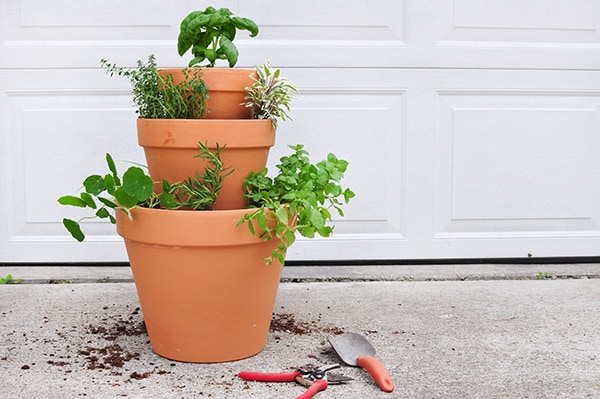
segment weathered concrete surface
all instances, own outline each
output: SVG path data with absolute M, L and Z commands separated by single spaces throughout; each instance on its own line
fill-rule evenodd
M 305 389 L 295 384 L 245 382 L 236 377 L 238 371 L 286 371 L 309 365 L 321 365 L 339 362 L 326 340 L 331 329 L 364 333 L 377 349 L 378 355 L 388 367 L 397 387 L 393 394 L 382 393 L 363 370 L 344 366 L 340 371 L 356 379 L 346 386 L 334 386 L 316 396 L 324 398 L 600 398 L 600 339 L 598 313 L 600 306 L 600 279 L 443 281 L 433 282 L 347 282 L 281 283 L 274 318 L 291 313 L 297 326 L 303 327 L 307 333 L 272 332 L 263 351 L 252 358 L 224 364 L 189 364 L 170 361 L 154 354 L 143 331 L 136 293 L 133 283 L 75 284 L 28 284 L 0 286 L 0 378 L 3 383 L 2 396 L 8 398 L 117 398 L 296 398 Z M 103 349 L 123 360 L 103 369 L 98 366 L 105 363 Z

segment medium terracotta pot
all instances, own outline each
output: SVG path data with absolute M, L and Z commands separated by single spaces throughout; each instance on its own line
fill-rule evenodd
M 208 86 L 208 92 L 209 98 L 207 102 L 208 111 L 206 115 L 206 119 L 248 119 L 252 117 L 252 110 L 244 105 L 246 93 L 246 87 L 251 87 L 254 83 L 253 78 L 257 78 L 256 70 L 252 69 L 232 68 L 202 68 L 202 78 Z M 172 74 L 174 83 L 177 84 L 183 81 L 185 77 L 181 68 L 159 69 L 160 75 L 164 77 Z
M 221 158 L 225 167 L 231 166 L 234 170 L 232 174 L 226 177 L 214 208 L 219 210 L 244 208 L 247 204 L 243 199 L 243 183 L 246 176 L 252 171 L 257 172 L 263 169 L 266 165 L 270 148 L 275 144 L 275 129 L 270 120 L 239 119 L 234 120 L 176 119 L 149 119 L 139 118 L 137 122 L 138 142 L 144 149 L 150 176 L 157 182 L 165 179 L 171 183 L 183 180 L 202 172 L 207 164 L 205 160 L 193 157 L 198 153 L 198 142 L 204 143 L 212 150 L 216 149 L 216 144 L 227 147 L 221 152 Z M 160 190 L 161 186 L 157 183 L 156 190 Z
M 277 244 L 275 240 L 265 241 L 251 234 L 246 225 L 236 226 L 237 222 L 250 210 L 212 211 L 194 211 L 135 208 L 131 211 L 133 222 L 122 212 L 117 212 L 117 231 L 124 238 L 142 310 L 152 347 L 157 354 L 170 359 L 188 362 L 225 362 L 249 357 L 261 351 L 265 347 L 283 265 L 275 261 L 270 265 L 265 264 L 264 258 L 270 255 Z

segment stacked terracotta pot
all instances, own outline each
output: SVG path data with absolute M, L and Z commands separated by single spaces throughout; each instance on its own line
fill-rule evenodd
M 282 269 L 282 264 L 275 262 L 267 267 L 264 260 L 278 244 L 252 235 L 246 226 L 236 226 L 246 212 L 242 183 L 250 171 L 257 172 L 265 168 L 270 148 L 275 144 L 275 130 L 271 121 L 251 119 L 250 109 L 243 105 L 246 89 L 254 83 L 255 70 L 245 69 L 204 68 L 203 78 L 209 87 L 208 113 L 206 119 L 138 119 L 138 142 L 144 149 L 150 174 L 154 181 L 180 181 L 203 171 L 207 161 L 194 157 L 200 141 L 211 149 L 226 146 L 221 155 L 224 166 L 235 170 L 226 178 L 213 211 L 168 210 L 139 208 L 132 209 L 132 221 L 122 212 L 117 212 L 117 232 L 124 237 L 145 321 L 153 349 L 162 357 L 189 362 L 223 362 L 249 357 L 261 351 L 265 346 Z M 182 78 L 179 70 L 162 70 L 162 74 L 173 74 L 175 82 Z

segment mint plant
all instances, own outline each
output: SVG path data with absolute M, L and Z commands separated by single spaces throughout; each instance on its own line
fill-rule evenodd
M 110 76 L 116 75 L 128 78 L 132 86 L 133 100 L 137 112 L 141 118 L 160 119 L 196 119 L 205 117 L 207 111 L 206 102 L 208 98 L 208 88 L 202 78 L 202 72 L 198 69 L 183 69 L 185 80 L 175 85 L 172 75 L 168 75 L 164 79 L 159 73 L 154 55 L 150 55 L 146 64 L 138 59 L 136 68 L 124 68 L 110 63 L 105 59 L 101 59 L 101 66 L 106 69 Z
M 285 77 L 281 76 L 281 69 L 275 69 L 268 63 L 260 67 L 256 67 L 258 77 L 252 87 L 246 88 L 247 92 L 245 106 L 252 109 L 254 119 L 271 119 L 276 128 L 278 119 L 285 120 L 291 120 L 289 114 L 291 102 L 298 91 Z
M 308 238 L 313 238 L 317 235 L 328 237 L 333 233 L 332 218 L 332 209 L 340 216 L 344 216 L 342 206 L 348 203 L 356 194 L 348 188 L 343 188 L 340 184 L 348 165 L 347 161 L 340 159 L 330 152 L 326 159 L 314 164 L 310 163 L 309 154 L 302 145 L 290 146 L 295 152 L 291 155 L 282 157 L 277 167 L 278 173 L 274 178 L 268 177 L 268 169 L 264 169 L 258 173 L 251 173 L 244 181 L 245 196 L 257 210 L 245 216 L 239 224 L 247 223 L 251 233 L 260 236 L 266 240 L 274 238 L 281 240 L 279 245 L 266 260 L 269 264 L 276 258 L 283 263 L 286 249 L 295 242 L 297 232 Z
M 217 60 L 227 60 L 229 67 L 233 67 L 237 63 L 239 52 L 233 43 L 237 30 L 245 30 L 249 32 L 251 37 L 255 37 L 259 30 L 255 22 L 247 18 L 237 17 L 227 8 L 216 9 L 211 6 L 202 11 L 193 11 L 182 20 L 178 40 L 178 52 L 181 57 L 190 49 L 194 57 L 189 63 L 190 67 L 206 62 L 208 67 L 214 67 Z
M 85 217 L 77 221 L 67 218 L 63 218 L 63 225 L 77 241 L 83 241 L 85 236 L 81 229 L 80 222 L 85 219 L 95 218 L 108 219 L 112 224 L 117 223 L 113 212 L 120 211 L 125 212 L 131 220 L 131 208 L 138 207 L 176 209 L 209 210 L 214 204 L 225 177 L 234 171 L 229 168 L 225 168 L 220 157 L 223 147 L 218 146 L 214 153 L 204 144 L 198 143 L 199 151 L 195 156 L 207 160 L 209 164 L 205 169 L 203 173 L 194 178 L 190 178 L 180 182 L 170 183 L 165 180 L 162 181 L 162 192 L 158 194 L 154 192 L 154 182 L 140 166 L 130 166 L 120 178 L 114 160 L 110 154 L 106 154 L 106 160 L 109 171 L 106 175 L 90 175 L 83 182 L 83 190 L 78 196 L 72 195 L 62 196 L 57 201 L 62 205 L 89 208 L 94 212 L 93 216 Z

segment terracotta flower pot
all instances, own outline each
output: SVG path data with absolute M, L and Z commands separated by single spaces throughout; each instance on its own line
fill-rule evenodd
M 208 162 L 193 156 L 198 153 L 198 142 L 205 143 L 213 151 L 217 144 L 226 147 L 220 155 L 225 167 L 230 166 L 235 170 L 225 180 L 214 208 L 219 210 L 228 209 L 239 209 L 245 207 L 246 203 L 243 199 L 243 180 L 252 171 L 257 172 L 263 169 L 266 165 L 270 148 L 275 144 L 275 130 L 270 120 L 241 119 L 237 120 L 173 119 L 149 119 L 139 118 L 137 122 L 138 134 L 138 142 L 144 149 L 150 176 L 156 181 L 166 180 L 170 182 L 176 182 L 195 176 L 203 171 Z
M 246 93 L 246 87 L 251 87 L 254 82 L 253 78 L 257 78 L 257 72 L 253 69 L 231 68 L 202 68 L 202 78 L 208 86 L 208 92 L 209 98 L 207 102 L 208 112 L 205 117 L 208 119 L 248 119 L 252 117 L 252 110 L 244 105 Z M 158 72 L 164 77 L 171 74 L 176 85 L 185 79 L 182 68 L 173 68 L 171 69 L 162 69 Z
M 278 244 L 274 241 L 265 241 L 251 234 L 246 226 L 235 226 L 249 210 L 213 211 L 192 211 L 133 208 L 133 222 L 122 212 L 117 212 L 117 231 L 124 238 L 145 322 L 153 349 L 158 355 L 175 360 L 189 362 L 223 362 L 245 358 L 260 352 L 265 346 L 283 265 L 277 262 L 267 266 L 264 260 Z

